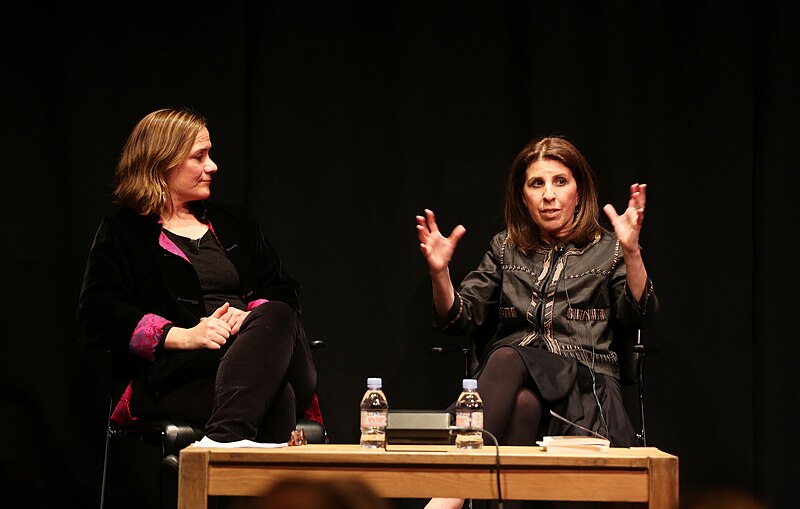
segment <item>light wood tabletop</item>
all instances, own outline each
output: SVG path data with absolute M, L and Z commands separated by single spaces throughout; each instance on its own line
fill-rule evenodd
M 678 458 L 655 448 L 612 448 L 606 452 L 558 453 L 546 452 L 542 447 L 486 446 L 482 450 L 461 451 L 452 446 L 397 445 L 384 449 L 362 449 L 358 445 L 340 444 L 310 445 L 268 449 L 254 448 L 209 448 L 192 445 L 181 451 L 179 479 L 179 509 L 206 508 L 209 496 L 258 496 L 279 479 L 301 476 L 306 479 L 325 479 L 358 478 L 374 489 L 380 496 L 388 498 L 425 498 L 437 496 L 482 499 L 498 498 L 498 451 L 500 495 L 506 499 L 638 502 L 650 508 L 673 509 L 678 505 Z

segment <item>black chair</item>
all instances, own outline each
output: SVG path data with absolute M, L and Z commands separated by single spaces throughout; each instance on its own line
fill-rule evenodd
M 176 419 L 162 419 L 140 422 L 130 426 L 119 426 L 111 422 L 111 412 L 128 380 L 125 376 L 115 372 L 112 352 L 105 350 L 110 388 L 110 393 L 103 465 L 100 505 L 100 509 L 147 508 L 175 509 L 177 505 L 178 471 L 180 450 L 203 438 L 203 425 Z M 308 443 L 327 443 L 329 439 L 325 425 L 313 420 L 301 419 L 297 424 L 297 429 L 302 429 Z M 310 346 L 315 349 L 324 346 L 324 341 L 311 341 Z

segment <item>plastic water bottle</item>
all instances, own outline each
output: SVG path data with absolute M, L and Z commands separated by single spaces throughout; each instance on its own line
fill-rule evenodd
M 360 428 L 361 432 L 360 445 L 363 448 L 385 448 L 385 432 L 387 423 L 388 411 L 388 402 L 382 390 L 382 378 L 367 378 L 367 389 L 362 399 L 360 406 Z
M 483 402 L 477 390 L 477 379 L 464 379 L 462 383 L 462 391 L 456 403 L 456 426 L 459 428 L 483 428 Z M 484 443 L 481 431 L 468 431 L 458 430 L 456 433 L 455 444 L 457 449 L 481 449 Z

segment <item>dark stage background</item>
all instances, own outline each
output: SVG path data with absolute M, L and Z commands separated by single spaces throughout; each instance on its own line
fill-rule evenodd
M 599 174 L 602 200 L 624 208 L 629 183 L 648 182 L 648 213 L 642 241 L 646 262 L 662 303 L 662 316 L 645 340 L 660 351 L 647 359 L 648 436 L 650 444 L 679 456 L 683 496 L 717 484 L 753 491 L 774 507 L 794 507 L 800 491 L 796 479 L 797 389 L 792 383 L 800 339 L 795 329 L 797 269 L 790 261 L 797 248 L 796 193 L 788 183 L 798 166 L 798 6 L 792 2 L 219 2 L 212 4 L 143 1 L 92 5 L 29 3 L 3 18 L 3 263 L 4 351 L 2 355 L 2 477 L 6 493 L 25 493 L 33 506 L 94 507 L 99 494 L 106 390 L 78 341 L 75 314 L 85 258 L 101 215 L 110 209 L 110 183 L 118 152 L 137 119 L 164 106 L 193 106 L 208 116 L 218 170 L 213 197 L 245 203 L 259 219 L 293 275 L 303 282 L 304 322 L 311 337 L 327 341 L 326 349 L 315 350 L 322 407 L 333 442 L 357 442 L 357 407 L 367 376 L 382 376 L 393 409 L 444 408 L 457 396 L 463 368 L 459 354 L 431 355 L 429 348 L 446 340 L 430 327 L 430 291 L 425 264 L 418 250 L 413 217 L 425 207 L 435 210 L 445 231 L 462 222 L 468 230 L 451 268 L 460 275 L 477 265 L 492 235 L 501 229 L 504 175 L 517 151 L 535 135 L 559 133 L 571 136 Z

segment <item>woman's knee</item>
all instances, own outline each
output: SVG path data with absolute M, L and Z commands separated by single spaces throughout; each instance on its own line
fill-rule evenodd
M 296 320 L 296 313 L 294 309 L 286 303 L 279 301 L 268 301 L 250 310 L 248 317 L 250 320 L 265 319 L 270 319 L 272 318 L 289 322 Z
M 269 330 L 272 337 L 294 337 L 296 340 L 304 337 L 304 332 L 298 316 L 294 309 L 287 304 L 279 301 L 271 301 L 262 304 L 251 310 L 241 327 L 240 334 L 245 334 L 250 330 Z
M 524 367 L 524 364 L 518 353 L 512 347 L 500 347 L 491 353 L 487 359 L 484 371 L 496 372 L 503 373 L 508 372 L 511 368 L 516 366 L 520 367 Z
M 538 416 L 541 414 L 542 406 L 541 401 L 534 391 L 527 387 L 523 387 L 516 393 L 515 402 L 515 406 L 525 414 Z

